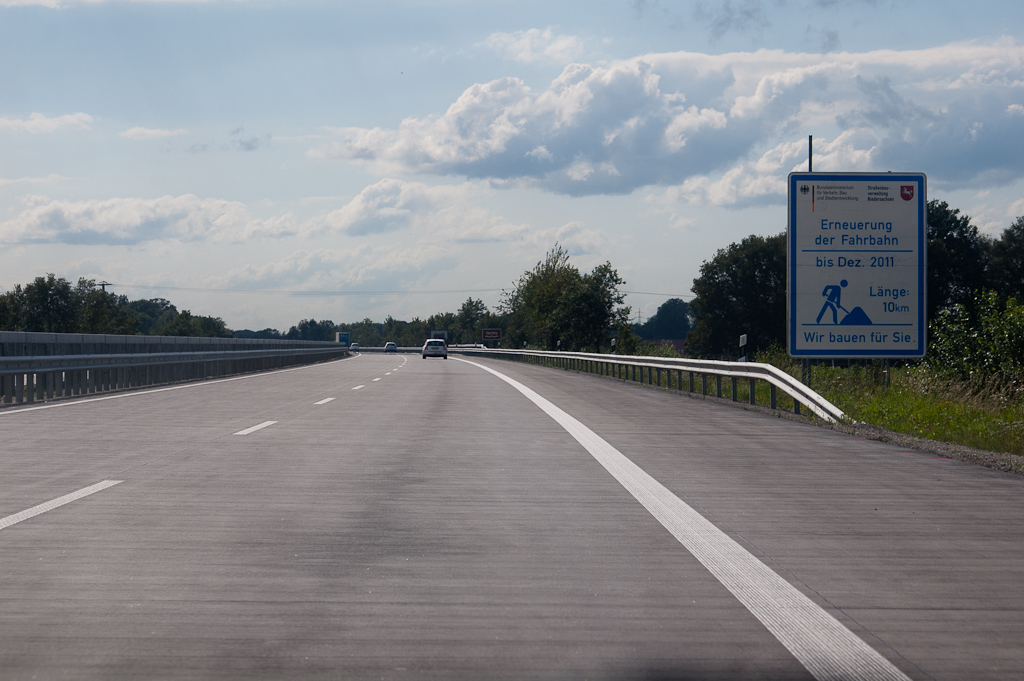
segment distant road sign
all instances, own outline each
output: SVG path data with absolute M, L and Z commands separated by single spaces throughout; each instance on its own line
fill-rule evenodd
M 489 329 L 482 329 L 482 341 L 500 341 L 502 336 L 501 328 L 491 328 Z
M 336 332 L 336 342 L 346 345 L 350 345 L 350 332 Z
M 924 356 L 926 349 L 926 176 L 920 173 L 793 173 L 789 175 L 788 272 L 788 353 L 794 357 L 836 357 L 912 358 Z

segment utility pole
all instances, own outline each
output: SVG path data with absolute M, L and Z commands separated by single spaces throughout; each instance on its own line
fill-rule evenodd
M 813 135 L 809 135 L 809 149 L 808 164 L 809 162 L 808 172 L 813 172 Z
M 108 285 L 112 285 L 111 283 L 104 281 L 98 283 L 104 293 L 106 292 L 106 288 L 104 288 Z

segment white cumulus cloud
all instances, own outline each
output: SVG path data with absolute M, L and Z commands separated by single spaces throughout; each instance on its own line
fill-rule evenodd
M 257 236 L 276 236 L 295 233 L 294 217 L 287 215 L 271 220 L 254 219 L 243 204 L 219 199 L 201 199 L 193 195 L 183 195 L 178 197 L 166 196 L 154 199 L 126 198 L 79 201 L 52 200 L 45 197 L 26 197 L 23 212 L 5 222 L 0 222 L 0 243 L 130 244 L 159 240 L 198 241 L 209 239 L 216 241 L 240 241 Z
M 479 200 L 489 192 L 479 184 L 469 183 L 453 186 L 432 186 L 386 178 L 366 188 L 342 208 L 309 221 L 305 230 L 310 232 L 337 231 L 353 236 L 359 236 L 396 231 L 405 231 L 416 236 L 428 234 L 455 242 L 492 242 L 521 238 L 526 230 L 525 226 L 512 224 L 481 206 Z
M 32 134 L 49 133 L 65 127 L 84 129 L 88 129 L 93 121 L 92 117 L 85 113 L 68 114 L 54 117 L 49 117 L 40 113 L 33 113 L 26 119 L 0 118 L 0 131 L 13 132 L 11 133 L 24 132 Z
M 491 49 L 503 56 L 512 60 L 525 63 L 550 62 L 563 64 L 573 60 L 583 52 L 583 41 L 575 36 L 555 35 L 550 28 L 542 30 L 534 28 L 513 33 L 498 32 L 491 35 L 480 45 Z
M 128 245 L 156 241 L 201 242 L 242 242 L 257 238 L 312 237 L 328 234 L 341 234 L 355 238 L 402 230 L 417 239 L 462 243 L 519 241 L 526 237 L 528 227 L 510 222 L 486 207 L 486 197 L 494 191 L 478 183 L 436 187 L 386 178 L 370 186 L 340 208 L 301 221 L 289 212 L 269 218 L 256 218 L 244 203 L 191 195 L 78 201 L 55 200 L 40 196 L 27 196 L 19 214 L 0 224 L 0 243 L 15 244 L 48 243 Z
M 134 127 L 120 133 L 120 136 L 128 139 L 139 140 L 160 139 L 187 133 L 186 129 L 152 129 L 141 127 Z
M 685 52 L 650 54 L 605 65 L 570 64 L 545 90 L 535 91 L 518 78 L 508 77 L 470 86 L 444 113 L 404 119 L 396 128 L 351 128 L 337 131 L 337 140 L 310 150 L 312 156 L 352 160 L 381 175 L 424 174 L 447 175 L 534 186 L 569 195 L 628 193 L 640 187 L 686 185 L 685 193 L 717 203 L 736 193 L 776 201 L 785 176 L 762 177 L 778 148 L 805 140 L 807 127 L 840 144 L 828 159 L 869 169 L 919 169 L 954 187 L 979 182 L 1008 182 L 1024 175 L 1024 136 L 1019 128 L 1020 93 L 1024 85 L 1024 48 L 1009 39 L 986 44 L 964 43 L 919 50 L 882 50 L 860 53 L 812 54 L 772 50 L 714 55 Z
M 44 177 L 25 177 L 9 179 L 5 178 L 0 178 L 0 186 L 5 186 L 25 184 L 54 184 L 68 178 L 55 174 L 51 174 Z

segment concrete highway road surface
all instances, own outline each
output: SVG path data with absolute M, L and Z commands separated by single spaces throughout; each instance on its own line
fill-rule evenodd
M 230 379 L 0 410 L 0 679 L 505 679 L 647 681 L 714 679 L 1022 679 L 1024 668 L 1024 479 L 807 425 L 607 378 L 493 360 L 365 354 L 327 364 Z

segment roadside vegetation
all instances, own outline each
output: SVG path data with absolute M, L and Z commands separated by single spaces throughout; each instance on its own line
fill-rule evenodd
M 864 363 L 814 364 L 811 369 L 811 387 L 845 412 L 852 421 L 865 423 L 913 437 L 963 445 L 994 452 L 1024 455 L 1024 402 L 1019 389 L 997 379 L 976 377 L 965 379 L 938 368 L 931 362 L 887 367 L 879 361 Z M 774 365 L 799 378 L 802 374 L 801 363 L 791 358 L 780 348 L 773 348 L 758 355 L 757 360 Z
M 329 319 L 303 319 L 287 330 L 230 330 L 221 318 L 194 315 L 161 298 L 132 301 L 104 290 L 105 285 L 83 278 L 74 284 L 51 273 L 0 295 L 0 330 L 27 331 L 333 340 L 337 331 L 350 333 L 351 341 L 371 348 L 392 340 L 400 346 L 418 346 L 436 330 L 445 330 L 450 344 L 479 344 L 483 328 L 501 329 L 503 347 L 607 353 L 614 347 L 617 354 L 738 360 L 738 336 L 747 335 L 746 356 L 775 365 L 801 379 L 802 366 L 785 354 L 785 233 L 767 237 L 753 235 L 720 250 L 703 264 L 692 286 L 693 300 L 669 299 L 645 323 L 632 322 L 619 274 L 608 261 L 588 272 L 580 271 L 558 243 L 532 269 L 525 272 L 504 292 L 496 310 L 489 310 L 483 301 L 469 297 L 458 310 L 405 321 L 392 318 L 336 324 Z M 961 444 L 985 450 L 1024 455 L 1024 217 L 1018 217 L 998 238 L 982 235 L 967 215 L 939 200 L 928 203 L 928 298 L 929 346 L 926 360 L 887 367 L 881 363 L 813 363 L 811 386 L 855 420 L 915 437 Z M 738 383 L 736 399 L 747 400 L 747 385 Z M 780 408 L 793 408 L 790 399 L 779 396 Z M 757 395 L 757 402 L 764 404 L 768 395 Z

